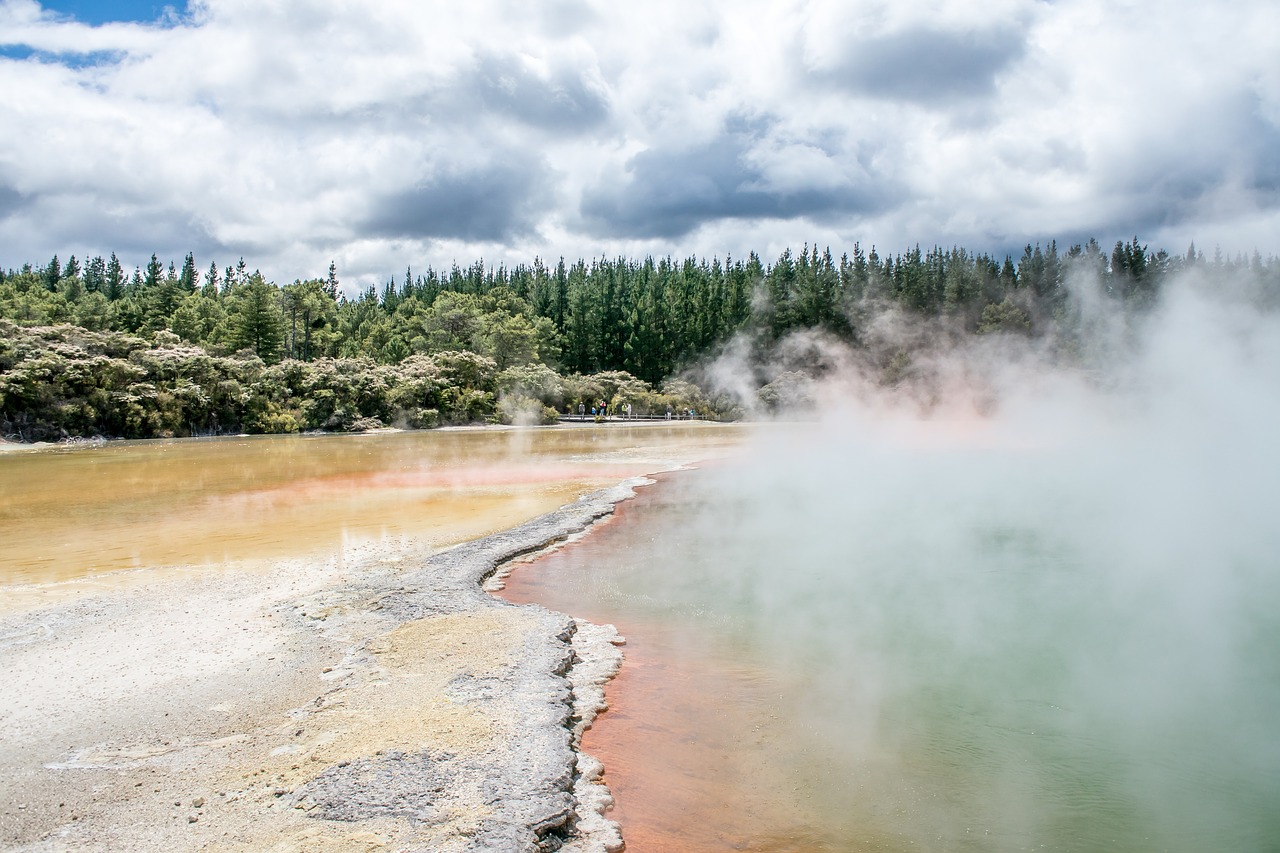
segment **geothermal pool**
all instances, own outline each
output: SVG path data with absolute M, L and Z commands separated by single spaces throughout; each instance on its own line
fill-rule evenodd
M 604 759 L 629 851 L 1058 850 L 1270 850 L 1280 836 L 1280 529 L 1269 519 L 1277 494 L 1272 468 L 1246 465 L 1256 444 L 1202 443 L 1195 431 L 1133 429 L 1123 418 L 1044 430 L 1032 440 L 1016 423 L 904 419 L 861 423 L 855 419 L 759 430 L 746 453 L 703 470 L 666 475 L 584 540 L 514 571 L 505 594 L 615 625 L 628 637 L 627 660 L 584 747 Z
M 1223 334 L 1197 339 L 1195 322 L 1173 323 L 1131 372 L 1113 377 L 1018 376 L 983 415 L 831 402 L 825 422 L 736 429 L 672 427 L 417 433 L 141 443 L 0 457 L 1 611 L 79 581 L 108 584 L 181 566 L 201 577 L 259 557 L 299 558 L 340 575 L 342 557 L 373 544 L 392 555 L 400 538 L 434 549 L 522 522 L 596 487 L 682 460 L 727 457 L 700 470 L 667 474 L 589 536 L 514 572 L 507 594 L 617 627 L 629 638 L 626 663 L 584 748 L 603 758 L 630 851 L 1262 850 L 1280 839 L 1280 535 L 1280 457 L 1272 434 L 1280 416 L 1280 336 L 1226 320 Z M 67 749 L 59 728 L 47 740 Z M 17 774 L 0 782 L 24 789 Z
M 467 551 L 455 556 L 448 546 L 521 524 L 625 478 L 719 455 L 739 440 L 740 429 L 699 424 L 594 427 L 185 440 L 0 453 L 0 732 L 0 849 L 247 850 L 451 849 L 532 834 L 531 823 L 559 813 L 553 787 L 569 755 L 551 755 L 560 736 L 555 707 L 566 617 L 491 606 L 467 576 Z M 393 775 L 405 754 L 431 757 L 431 768 L 411 761 L 401 785 L 357 778 L 334 792 L 329 780 L 387 756 Z M 562 528 L 553 525 L 523 533 L 530 548 Z M 395 609 L 407 599 L 438 617 Z M 311 792 L 343 812 L 330 817 Z M 483 692 L 457 686 L 484 683 Z
M 42 584 L 130 570 L 196 565 L 215 567 L 237 562 L 306 556 L 331 557 L 372 542 L 392 545 L 399 540 L 441 547 L 503 530 L 629 476 L 672 466 L 691 453 L 694 459 L 732 441 L 730 430 L 683 425 L 634 427 L 612 424 L 605 428 L 450 430 L 359 435 L 265 436 L 110 443 L 106 445 L 0 454 L 0 584 Z

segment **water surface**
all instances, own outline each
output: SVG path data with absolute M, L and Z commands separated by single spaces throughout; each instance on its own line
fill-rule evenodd
M 101 447 L 0 454 L 0 583 L 48 583 L 120 570 L 335 553 L 373 541 L 409 537 L 420 543 L 443 546 L 501 530 L 558 507 L 584 493 L 633 475 L 666 468 L 732 441 L 732 431 L 707 425 L 660 425 L 633 427 L 612 424 L 601 427 L 437 431 L 346 435 L 240 437 L 110 443 Z
M 616 625 L 628 636 L 627 661 L 586 747 L 602 756 L 630 851 L 1055 850 L 1267 850 L 1280 838 L 1280 613 L 1280 534 L 1254 503 L 1278 490 L 1266 472 L 1200 464 L 1224 451 L 1125 434 L 1074 442 L 989 442 L 957 429 L 854 440 L 843 425 L 777 429 L 745 457 L 703 471 L 671 474 L 584 540 L 514 573 L 506 594 Z

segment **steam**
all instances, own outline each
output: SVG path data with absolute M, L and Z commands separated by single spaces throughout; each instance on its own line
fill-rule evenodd
M 1006 335 L 973 339 L 883 314 L 856 352 L 815 334 L 793 338 L 769 356 L 768 369 L 801 389 L 790 399 L 818 422 L 762 427 L 745 462 L 693 482 L 697 514 L 669 544 L 681 557 L 674 596 L 695 598 L 778 659 L 784 670 L 809 674 L 789 714 L 857 772 L 824 788 L 828 808 L 901 842 L 948 850 L 978 831 L 977 849 L 1022 849 L 1037 844 L 1066 849 L 1258 849 L 1280 836 L 1280 733 L 1274 718 L 1280 699 L 1280 523 L 1280 315 L 1257 309 L 1246 287 L 1195 271 L 1168 284 L 1158 306 L 1122 316 L 1085 276 L 1071 280 L 1073 312 L 1059 333 L 1035 341 Z M 709 370 L 727 388 L 749 387 L 761 367 L 723 358 Z

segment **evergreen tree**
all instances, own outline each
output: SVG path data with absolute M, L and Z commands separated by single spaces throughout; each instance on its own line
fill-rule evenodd
M 85 288 L 89 293 L 106 292 L 107 274 L 106 261 L 99 254 L 85 264 L 84 280 Z
M 285 335 L 285 325 L 275 286 L 265 281 L 259 273 L 255 272 L 231 294 L 231 342 L 236 349 L 250 349 L 267 364 L 273 363 L 279 359 Z
M 185 258 L 181 273 L 178 279 L 179 287 L 183 294 L 190 294 L 195 292 L 199 276 L 196 269 L 194 258 L 192 253 L 188 253 Z
M 1136 236 L 1128 243 L 1117 242 L 1111 256 L 1111 278 L 1113 291 L 1128 300 L 1144 304 L 1148 302 L 1154 293 L 1155 276 L 1148 276 L 1148 265 L 1155 258 L 1149 258 L 1146 246 L 1141 244 Z
M 122 266 L 115 252 L 112 253 L 106 268 L 106 278 L 103 290 L 108 300 L 113 302 L 119 299 L 124 295 L 125 287 L 125 279 Z
M 795 312 L 794 299 L 797 275 L 796 265 L 790 249 L 784 250 L 776 262 L 769 269 L 765 275 L 765 299 L 761 301 L 757 323 L 775 339 L 779 339 L 795 326 Z
M 216 297 L 220 295 L 219 284 L 220 279 L 219 272 L 216 262 L 211 262 L 209 269 L 205 272 L 204 283 L 202 289 L 202 295 L 208 297 Z
M 1000 280 L 1005 291 L 1012 291 L 1017 289 L 1019 284 L 1016 269 L 1014 266 L 1011 256 L 1006 255 L 1000 273 Z
M 185 295 L 181 288 L 175 265 L 171 262 L 164 277 L 153 283 L 151 279 L 158 265 L 153 254 L 152 263 L 148 264 L 147 279 L 144 283 L 143 303 L 145 308 L 145 323 L 148 329 L 157 330 L 168 328 L 171 317 Z
M 336 271 L 336 262 L 331 260 L 328 270 L 328 276 L 326 282 L 326 287 L 330 297 L 336 302 L 340 296 L 339 283 Z
M 143 279 L 142 286 L 148 291 L 153 292 L 158 289 L 163 277 L 164 271 L 163 267 L 157 258 L 156 254 L 153 253 L 147 265 L 145 275 Z
M 550 316 L 554 323 L 557 330 L 562 336 L 566 334 L 567 326 L 568 302 L 568 274 L 564 257 L 560 257 L 554 276 L 554 289 L 553 308 Z
M 384 312 L 388 314 L 394 314 L 400 302 L 400 295 L 397 290 L 394 276 L 392 276 L 384 286 L 381 297 L 381 306 Z
M 58 256 L 55 254 L 45 268 L 44 273 L 44 283 L 46 288 L 51 291 L 56 290 L 58 283 L 62 276 L 61 267 Z

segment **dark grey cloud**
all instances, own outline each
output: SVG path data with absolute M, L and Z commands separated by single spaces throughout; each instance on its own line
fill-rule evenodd
M 235 99 L 214 95 L 201 96 L 197 101 L 211 113 L 237 120 L 261 120 L 265 116 L 297 123 L 311 130 L 338 135 L 349 133 L 353 127 L 393 133 L 420 133 L 436 128 L 457 132 L 504 132 L 512 127 L 578 137 L 607 123 L 612 107 L 607 89 L 590 70 L 566 62 L 554 63 L 544 70 L 536 70 L 515 54 L 482 50 L 446 73 L 423 74 L 412 90 L 391 93 L 363 92 L 362 97 L 338 102 L 307 96 L 311 84 L 300 61 L 286 54 L 254 57 L 254 77 L 271 80 L 273 85 L 236 93 Z M 282 92 L 298 92 L 298 98 L 281 97 Z
M 760 168 L 749 160 L 748 154 L 767 126 L 761 122 L 733 121 L 711 142 L 685 149 L 652 148 L 636 155 L 628 164 L 629 179 L 620 186 L 603 184 L 585 193 L 580 210 L 590 229 L 600 236 L 643 238 L 671 238 L 684 236 L 704 224 L 719 220 L 825 218 L 834 214 L 868 213 L 883 208 L 888 196 L 884 183 L 850 189 L 837 173 L 822 187 L 804 186 L 792 189 L 771 185 Z
M 186 252 L 194 252 L 198 260 L 228 259 L 246 253 L 239 247 L 228 247 L 213 236 L 206 225 L 195 218 L 191 212 L 174 205 L 123 199 L 86 190 L 21 194 L 0 186 L 0 246 L 10 243 L 33 247 L 20 258 L 5 258 L 3 262 L 39 260 L 57 253 L 64 258 L 72 253 L 84 258 L 116 252 L 127 267 L 143 264 L 153 251 L 164 261 L 175 260 L 180 263 Z M 12 207 L 10 199 L 18 200 Z
M 1224 188 L 1230 187 L 1251 198 L 1260 209 L 1274 209 L 1280 205 L 1280 127 L 1263 116 L 1257 96 L 1252 93 L 1229 93 L 1195 117 L 1194 126 L 1183 126 L 1181 132 L 1147 140 L 1148 144 L 1133 148 L 1127 155 L 1099 165 L 1108 188 L 1126 201 L 1116 212 L 1114 222 L 1105 223 L 1124 233 L 1124 229 L 1142 234 L 1197 221 Z
M 581 137 L 607 123 L 612 109 L 607 90 L 586 70 L 567 64 L 555 65 L 540 74 L 513 53 L 482 52 L 447 75 L 425 80 L 417 92 L 399 97 L 344 105 L 336 110 L 330 103 L 277 105 L 286 116 L 304 118 L 315 127 L 331 132 L 349 130 L 353 125 L 390 133 L 427 132 L 434 128 L 457 134 L 506 134 L 531 130 L 560 136 Z M 220 106 L 235 110 L 241 105 L 225 104 Z M 280 73 L 294 75 L 290 68 Z
M 954 32 L 924 27 L 915 27 L 884 35 L 856 39 L 849 43 L 844 57 L 835 65 L 814 75 L 825 81 L 860 95 L 890 100 L 902 100 L 930 104 L 945 100 L 962 99 L 986 95 L 994 91 L 997 75 L 1026 51 L 1022 31 L 1002 27 L 963 32 Z
M 489 108 L 535 126 L 571 129 L 584 129 L 598 125 L 608 116 L 609 106 L 606 94 L 593 84 L 579 69 L 564 67 L 553 69 L 547 79 L 533 73 L 516 56 L 491 54 L 479 56 L 473 74 L 477 97 Z
M 1268 196 L 1271 206 L 1280 205 L 1280 125 L 1263 117 L 1262 105 L 1256 95 L 1251 95 L 1246 101 L 1243 153 L 1249 173 L 1251 188 Z
M 18 213 L 29 204 L 27 197 L 12 187 L 0 184 L 0 220 L 6 219 Z
M 607 92 L 582 69 L 567 65 L 554 66 L 544 75 L 537 73 L 514 54 L 481 53 L 469 64 L 460 69 L 450 78 L 427 92 L 419 104 L 409 106 L 410 110 L 424 116 L 431 122 L 462 123 L 473 127 L 477 118 L 484 116 L 563 134 L 578 134 L 598 127 L 608 119 L 610 108 Z
M 505 159 L 496 159 L 480 167 L 455 168 L 443 171 L 408 188 L 384 195 L 374 200 L 371 212 L 360 228 L 364 235 L 393 238 L 456 239 L 483 241 L 502 241 L 533 232 L 540 200 L 548 185 L 545 163 L 514 154 Z

